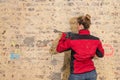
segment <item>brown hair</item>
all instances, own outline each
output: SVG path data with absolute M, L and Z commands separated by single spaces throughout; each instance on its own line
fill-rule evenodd
M 84 27 L 84 29 L 88 29 L 89 28 L 91 24 L 91 19 L 90 21 L 91 16 L 87 14 L 85 16 L 81 16 L 77 18 L 77 21 L 80 26 L 82 24 Z

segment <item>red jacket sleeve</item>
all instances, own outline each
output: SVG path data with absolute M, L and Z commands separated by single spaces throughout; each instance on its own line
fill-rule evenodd
M 60 53 L 69 49 L 70 49 L 70 39 L 66 38 L 65 39 L 66 35 L 65 33 L 62 33 L 62 35 L 59 41 L 57 46 L 56 51 Z
M 104 51 L 101 41 L 100 41 L 98 45 L 97 52 L 96 50 L 96 55 L 99 57 L 104 57 Z

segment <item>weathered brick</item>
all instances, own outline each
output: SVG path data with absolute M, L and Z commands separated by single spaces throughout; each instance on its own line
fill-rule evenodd
M 90 14 L 91 16 L 92 22 L 91 29 L 90 27 L 91 34 L 98 36 L 101 40 L 105 49 L 105 57 L 101 59 L 95 58 L 94 60 L 95 64 L 98 74 L 98 80 L 119 80 L 120 78 L 120 61 L 119 63 L 120 55 L 119 51 L 120 45 L 120 36 L 119 38 L 120 32 L 120 28 L 119 24 L 120 20 L 120 0 L 66 0 L 0 0 L 0 55 L 0 80 L 38 80 L 67 80 L 67 79 L 69 75 L 69 63 L 70 59 L 69 52 L 64 52 L 60 54 L 57 54 L 56 50 L 56 45 L 58 41 L 61 34 L 57 33 L 54 32 L 54 29 L 67 32 L 67 31 L 71 31 L 76 32 L 76 25 L 75 18 L 82 15 L 86 14 Z M 14 53 L 14 55 L 11 60 L 11 54 L 9 53 Z M 16 59 L 15 55 L 19 55 Z M 112 51 L 112 55 L 110 54 Z

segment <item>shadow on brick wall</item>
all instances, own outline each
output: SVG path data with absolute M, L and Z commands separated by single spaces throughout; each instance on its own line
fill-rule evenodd
M 64 56 L 64 60 L 63 65 L 61 69 L 61 75 L 58 76 L 61 76 L 61 79 L 53 79 L 52 77 L 52 80 L 68 80 L 68 79 L 70 72 L 70 64 L 71 56 L 70 58 L 71 54 L 71 51 L 65 51 L 64 54 L 65 52 Z M 50 51 L 51 55 L 56 55 L 57 54 L 56 49 L 58 42 L 59 38 L 60 39 L 61 35 L 61 33 L 58 37 L 58 38 L 56 38 L 52 43 L 52 47 L 51 45 Z M 77 31 L 77 27 L 76 22 L 77 24 L 76 19 L 76 17 L 74 17 L 70 19 L 69 22 L 71 31 L 76 33 Z M 55 76 L 54 75 L 54 77 L 55 77 Z
M 64 57 L 64 62 L 63 66 L 61 70 L 63 72 L 62 79 L 63 80 L 68 80 L 68 79 L 70 72 L 70 65 L 71 55 L 71 51 L 66 51 Z M 72 17 L 74 18 L 71 18 L 69 22 L 71 31 L 75 33 L 79 32 L 77 30 L 77 20 L 76 22 L 77 17 Z

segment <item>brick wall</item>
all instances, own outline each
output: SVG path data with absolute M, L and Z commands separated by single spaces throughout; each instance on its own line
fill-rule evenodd
M 120 80 L 120 60 L 119 62 L 120 56 L 119 50 L 120 46 L 120 28 L 119 24 L 120 20 L 120 0 L 0 0 L 0 80 L 67 80 L 68 74 L 69 76 L 69 64 L 70 56 L 69 52 L 65 52 L 61 54 L 56 54 L 55 48 L 60 35 L 59 33 L 55 33 L 54 30 L 55 29 L 63 31 L 71 31 L 76 32 L 76 23 L 75 18 L 81 15 L 88 14 L 90 14 L 92 18 L 92 24 L 90 29 L 91 33 L 92 34 L 98 36 L 101 40 L 105 49 L 105 57 L 101 59 L 97 58 L 94 59 L 98 74 L 98 80 Z

